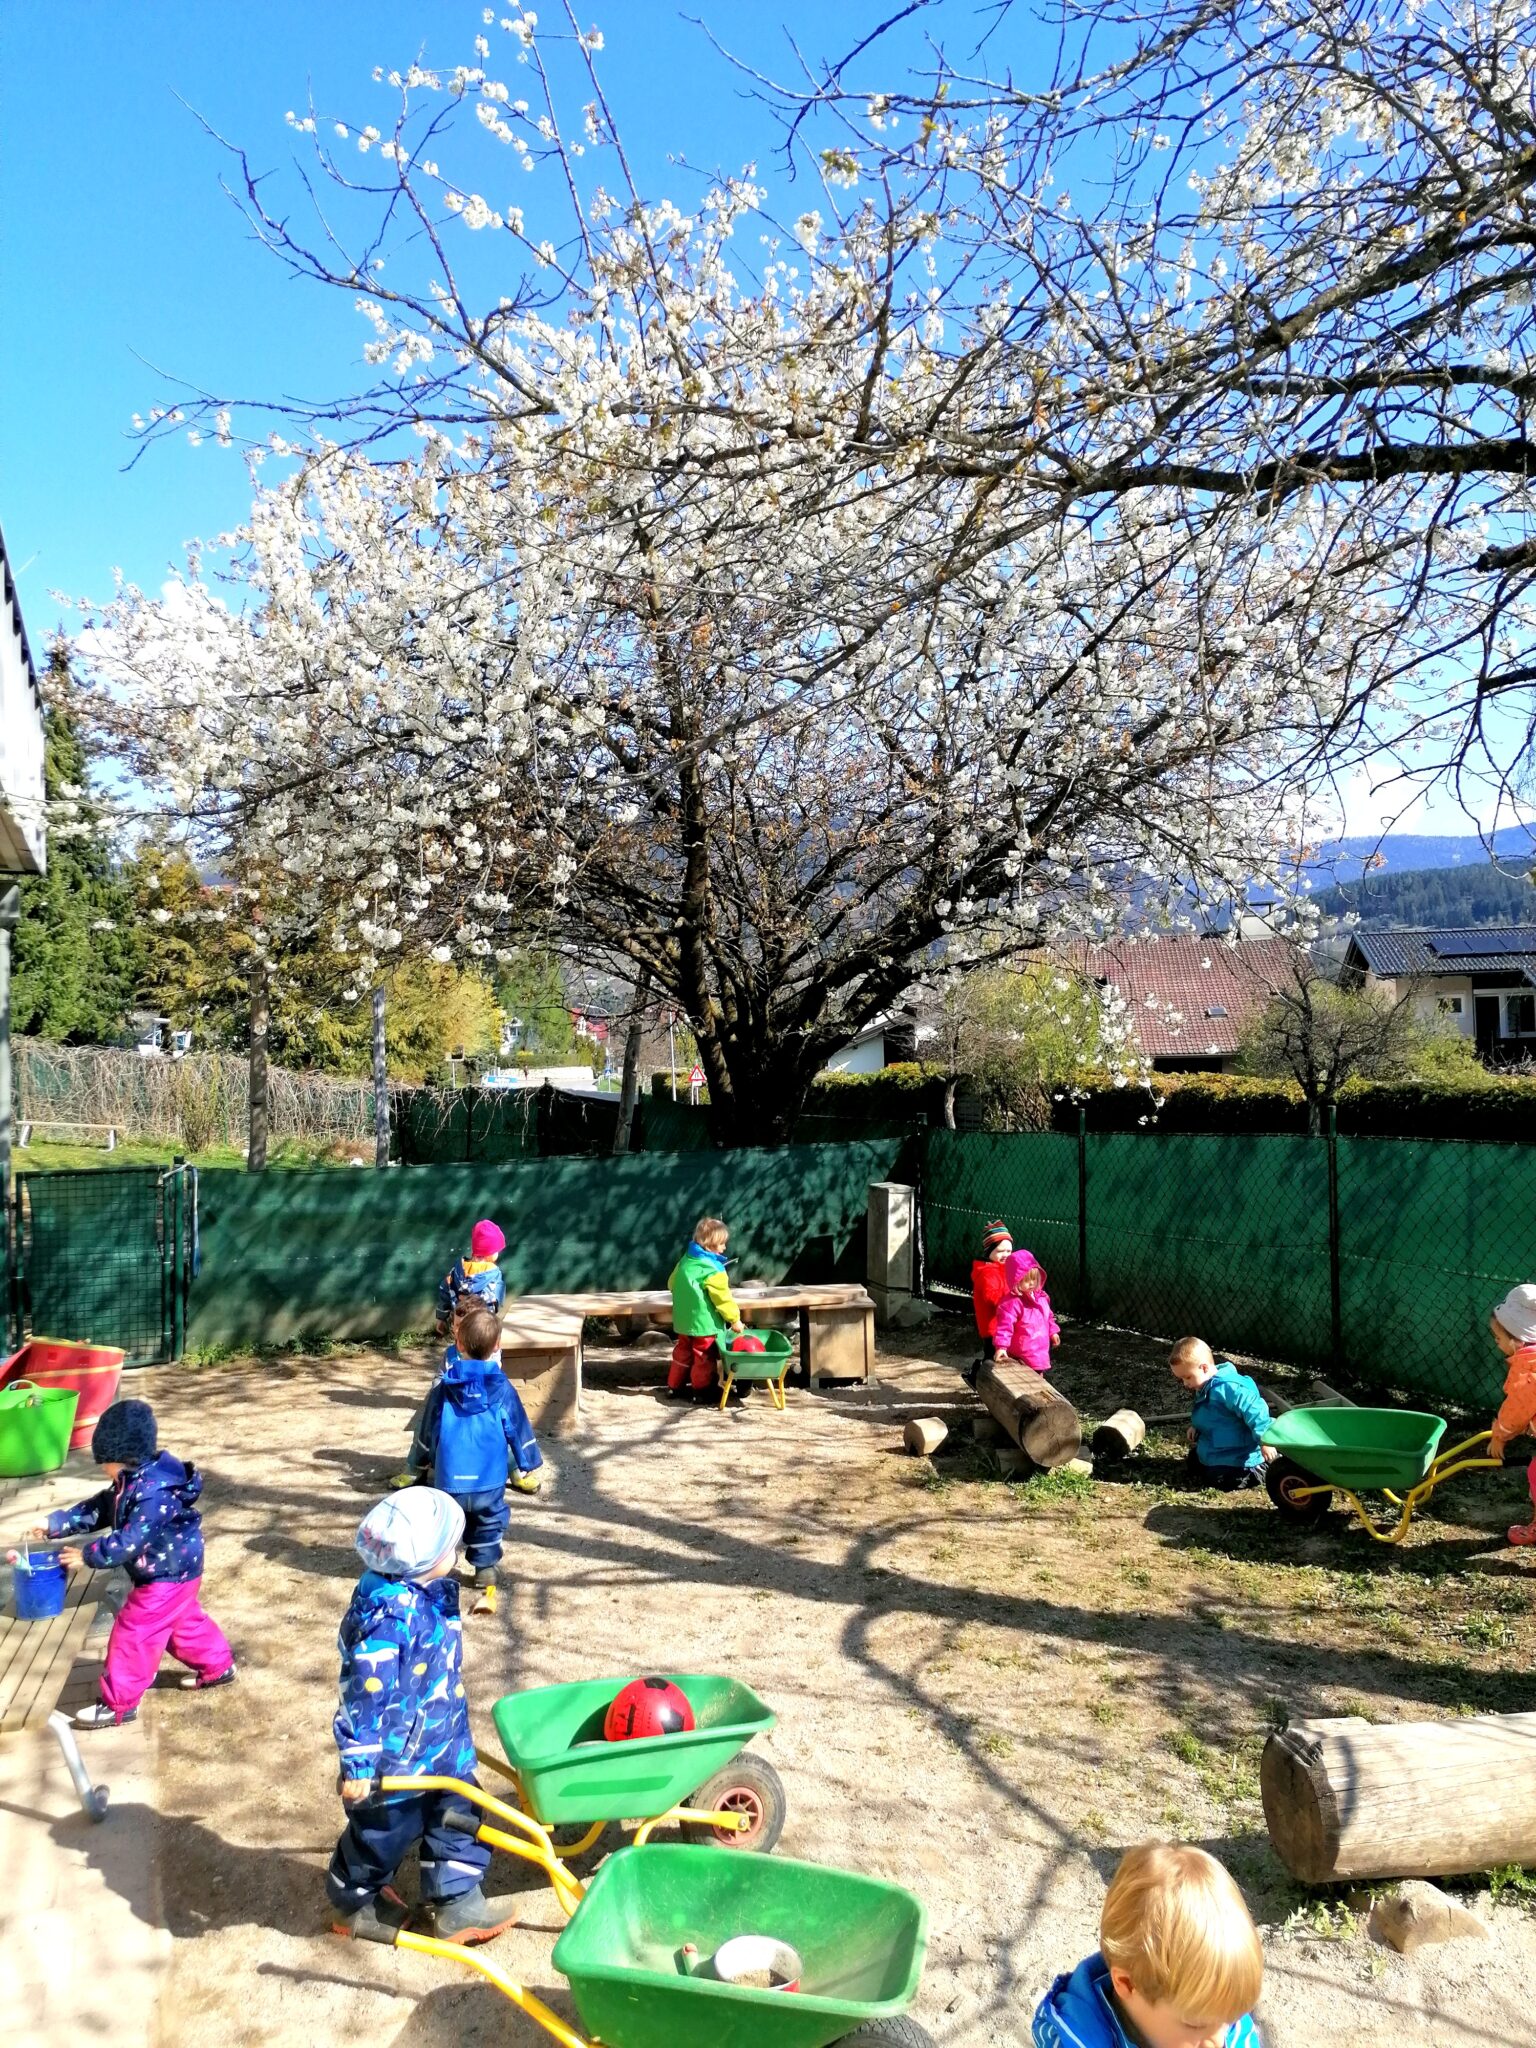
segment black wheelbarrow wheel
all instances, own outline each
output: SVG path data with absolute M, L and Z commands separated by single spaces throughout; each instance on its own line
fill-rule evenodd
M 697 1810 L 735 1813 L 747 1824 L 744 1828 L 723 1829 L 707 1823 L 683 1822 L 681 1831 L 686 1841 L 759 1853 L 769 1853 L 778 1842 L 787 1818 L 787 1796 L 781 1778 L 768 1762 L 749 1751 L 743 1751 L 729 1764 L 698 1788 L 686 1803 Z
M 1323 1521 L 1332 1506 L 1332 1489 L 1323 1486 L 1301 1466 L 1288 1458 L 1279 1456 L 1265 1466 L 1265 1487 L 1272 1501 L 1284 1520 L 1299 1528 L 1315 1527 Z M 1305 1493 L 1308 1488 L 1319 1488 L 1316 1492 Z
M 932 2037 L 924 2028 L 906 2015 L 868 2021 L 855 2032 L 839 2039 L 834 2048 L 934 2048 Z

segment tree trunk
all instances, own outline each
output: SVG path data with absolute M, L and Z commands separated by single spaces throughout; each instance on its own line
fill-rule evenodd
M 1354 1717 L 1300 1722 L 1270 1737 L 1263 1752 L 1260 1787 L 1272 1845 L 1291 1874 L 1309 1884 L 1360 1878 L 1441 1876 L 1536 1863 L 1536 1713 L 1479 1716 L 1447 1722 L 1374 1726 Z
M 247 1171 L 260 1172 L 267 1168 L 270 1112 L 268 1074 L 268 1037 L 270 1021 L 270 993 L 267 963 L 258 956 L 251 966 L 249 981 L 249 1114 Z
M 1035 1370 L 1003 1359 L 983 1366 L 976 1391 L 990 1414 L 1035 1464 L 1049 1470 L 1065 1464 L 1078 1455 L 1082 1441 L 1081 1422 L 1074 1407 Z
M 946 1081 L 943 1106 L 944 1122 L 945 1127 L 950 1130 L 956 1130 L 955 1105 L 959 1076 L 953 1076 Z
M 637 1100 L 639 1063 L 644 1027 L 644 1008 L 650 988 L 650 974 L 643 969 L 636 984 L 625 1044 L 619 1107 L 613 1145 L 614 1155 L 623 1154 L 629 1151 Z
M 386 1045 L 386 993 L 382 984 L 374 989 L 372 1000 L 372 1074 L 374 1098 L 375 1169 L 387 1169 L 390 1156 L 390 1132 Z

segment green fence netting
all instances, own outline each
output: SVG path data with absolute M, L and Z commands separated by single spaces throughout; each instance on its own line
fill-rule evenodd
M 663 1285 L 698 1216 L 713 1212 L 730 1222 L 737 1278 L 863 1278 L 868 1183 L 890 1177 L 901 1150 L 893 1141 L 848 1146 L 544 1160 L 511 1165 L 340 1172 L 207 1170 L 200 1176 L 201 1270 L 190 1291 L 189 1342 L 194 1346 L 386 1335 L 429 1324 L 436 1285 L 481 1215 L 497 1219 L 509 1242 L 500 1262 L 511 1294 Z
M 922 1141 L 924 1245 L 928 1280 L 964 1289 L 983 1225 L 1000 1215 L 1047 1267 L 1054 1301 L 1068 1312 L 1170 1338 L 1199 1333 L 1217 1346 L 1301 1364 L 1338 1367 L 1370 1381 L 1476 1409 L 1498 1401 L 1503 1368 L 1485 1330 L 1490 1307 L 1515 1281 L 1536 1279 L 1536 1147 L 1479 1143 L 1229 1135 L 1119 1134 L 976 1136 L 933 1131 Z
M 925 1279 L 969 1291 L 971 1263 L 977 1255 L 982 1229 L 996 1216 L 1006 1217 L 1017 1245 L 1031 1249 L 1047 1271 L 1053 1302 L 1071 1314 L 1084 1310 L 1079 1282 L 1078 1149 L 1075 1138 L 1051 1133 L 1006 1136 L 935 1131 L 923 1141 L 922 1202 Z

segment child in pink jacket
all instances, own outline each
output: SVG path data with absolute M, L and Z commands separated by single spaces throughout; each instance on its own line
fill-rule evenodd
M 1041 1373 L 1051 1369 L 1051 1351 L 1059 1342 L 1060 1333 L 1045 1286 L 1046 1274 L 1032 1253 L 1022 1248 L 1009 1255 L 1004 1267 L 1005 1290 L 994 1319 L 992 1337 L 997 1356 L 1008 1355 Z

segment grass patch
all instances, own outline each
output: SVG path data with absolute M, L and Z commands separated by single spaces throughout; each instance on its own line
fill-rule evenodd
M 1084 1504 L 1095 1497 L 1095 1484 L 1091 1475 L 1062 1468 L 1035 1474 L 1018 1495 L 1021 1508 L 1071 1504 Z

